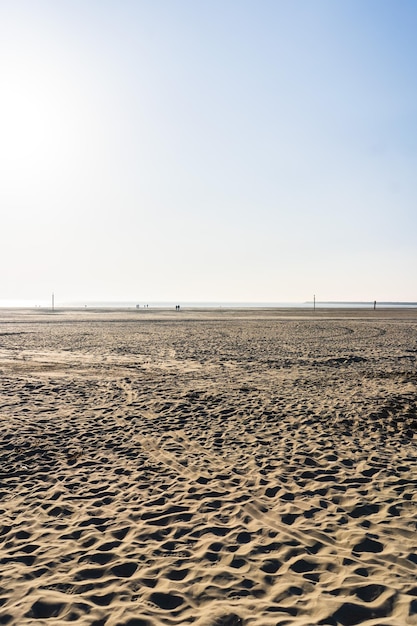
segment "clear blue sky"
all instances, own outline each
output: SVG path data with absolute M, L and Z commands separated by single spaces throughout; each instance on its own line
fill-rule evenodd
M 417 300 L 417 2 L 409 0 L 2 0 L 0 4 L 0 299 L 47 299 L 54 290 L 57 300 L 304 301 L 315 295 L 320 300 Z

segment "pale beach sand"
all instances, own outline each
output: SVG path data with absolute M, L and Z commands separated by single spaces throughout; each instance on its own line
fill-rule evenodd
M 270 310 L 98 311 L 0 311 L 0 623 L 16 626 L 75 623 L 94 626 L 200 626 L 417 625 L 417 310 Z

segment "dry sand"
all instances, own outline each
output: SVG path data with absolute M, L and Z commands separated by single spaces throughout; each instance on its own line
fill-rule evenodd
M 417 448 L 417 310 L 287 311 L 55 311 L 0 311 L 0 496 L 0 624 L 16 625 L 77 623 L 98 626 L 154 626 L 194 624 L 198 626 L 371 625 L 417 625 Z

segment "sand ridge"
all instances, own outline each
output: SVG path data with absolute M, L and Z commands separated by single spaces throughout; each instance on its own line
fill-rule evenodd
M 152 626 L 191 624 L 202 626 L 250 626 L 383 624 L 393 626 L 417 624 L 416 458 L 417 424 L 417 313 L 388 312 L 310 315 L 261 312 L 190 312 L 137 315 L 121 312 L 61 312 L 56 316 L 30 312 L 0 316 L 0 474 L 0 623 L 16 625 L 77 623 L 99 626 Z

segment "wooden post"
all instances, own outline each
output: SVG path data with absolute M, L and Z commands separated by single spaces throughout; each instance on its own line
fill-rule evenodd
M 316 298 L 314 294 L 313 299 L 313 309 L 315 312 L 316 306 Z

